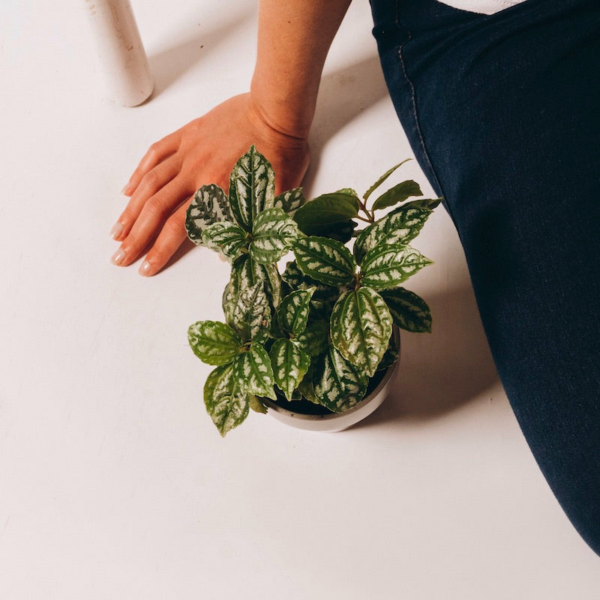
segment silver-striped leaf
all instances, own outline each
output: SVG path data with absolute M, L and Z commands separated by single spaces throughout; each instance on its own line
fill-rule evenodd
M 343 191 L 321 195 L 307 203 L 296 212 L 294 217 L 301 231 L 307 235 L 320 235 L 323 229 L 335 224 L 342 222 L 346 222 L 358 215 L 359 205 L 358 196 L 345 190 Z
M 366 202 L 372 193 L 381 185 L 402 165 L 408 161 L 413 159 L 409 158 L 396 165 L 391 168 L 382 175 L 365 193 L 363 197 Z
M 265 289 L 264 282 L 259 281 L 252 287 L 244 287 L 238 290 L 237 294 L 231 294 L 227 299 L 229 304 L 225 313 L 227 322 L 239 335 L 243 342 L 258 339 L 265 339 L 269 334 L 271 322 L 271 307 Z
M 388 347 L 383 357 L 378 366 L 377 371 L 381 371 L 389 369 L 393 365 L 398 361 L 399 357 L 399 349 L 396 343 L 394 334 L 392 335 L 389 342 Z
M 275 382 L 284 394 L 287 400 L 291 400 L 294 391 L 307 372 L 310 365 L 310 357 L 289 339 L 278 339 L 273 344 L 269 353 L 273 370 Z
M 353 280 L 356 268 L 356 263 L 350 252 L 341 242 L 323 237 L 308 237 L 298 239 L 294 246 L 294 252 L 298 266 L 303 273 L 320 282 L 333 286 L 341 286 L 350 284 Z
M 334 347 L 330 347 L 328 352 L 322 355 L 315 365 L 313 376 L 313 388 L 317 402 L 335 413 L 347 411 L 357 405 L 365 396 L 369 380 L 365 372 L 348 361 Z
M 188 328 L 188 341 L 195 355 L 208 364 L 217 366 L 226 364 L 232 361 L 241 351 L 242 347 L 242 343 L 237 333 L 227 324 L 215 321 L 200 321 L 195 323 Z
M 314 292 L 314 287 L 307 290 L 300 290 L 292 292 L 283 299 L 277 313 L 278 325 L 283 332 L 297 336 L 305 330 L 308 321 L 311 298 Z
M 294 342 L 305 352 L 311 357 L 315 357 L 325 352 L 329 344 L 329 321 L 318 320 L 310 323 L 303 332 L 296 336 Z
M 257 263 L 264 264 L 271 264 L 275 263 L 288 252 L 300 234 L 297 225 L 293 219 L 280 208 L 269 208 L 260 213 L 255 220 L 250 247 L 250 254 Z
M 422 255 L 418 250 L 410 246 L 400 245 L 379 245 L 368 252 L 364 258 L 361 267 L 362 276 L 361 284 L 376 290 L 381 290 L 393 288 L 413 275 L 421 269 L 428 265 L 433 264 L 431 260 Z
M 230 176 L 229 199 L 231 210 L 237 223 L 248 232 L 252 231 L 253 224 L 258 214 L 267 209 L 273 207 L 274 199 L 274 174 L 270 162 L 252 145 L 248 152 L 241 157 L 234 166 Z
M 399 327 L 408 331 L 418 333 L 431 333 L 432 329 L 432 316 L 428 305 L 422 298 L 413 292 L 402 287 L 398 287 L 393 289 L 382 291 L 381 295 L 385 301 L 389 309 L 395 324 Z
M 275 264 L 265 265 L 258 264 L 249 254 L 244 254 L 236 260 L 232 266 L 231 276 L 230 281 L 233 295 L 238 294 L 240 290 L 253 287 L 256 283 L 260 281 L 264 283 L 266 292 L 274 308 L 277 309 L 281 301 L 282 287 L 281 277 Z
M 274 202 L 274 207 L 279 207 L 292 217 L 298 209 L 306 203 L 306 199 L 303 193 L 303 187 L 298 187 L 287 191 L 275 197 Z
M 418 235 L 430 215 L 433 211 L 421 205 L 415 206 L 414 202 L 421 202 L 417 200 L 406 204 L 394 210 L 360 232 L 354 244 L 354 254 L 358 263 L 361 264 L 364 257 L 368 251 L 381 244 L 407 244 Z
M 223 221 L 211 225 L 206 228 L 202 235 L 202 242 L 209 248 L 219 253 L 223 256 L 231 263 L 247 248 L 248 244 L 247 233 L 239 226 L 231 222 Z
M 202 233 L 208 226 L 221 221 L 231 221 L 232 217 L 226 194 L 219 186 L 213 184 L 203 186 L 197 190 L 186 212 L 186 217 L 185 226 L 188 237 L 195 245 L 202 245 Z
M 258 343 L 252 343 L 250 349 L 236 357 L 234 364 L 234 374 L 241 389 L 246 393 L 270 398 L 275 400 L 276 396 L 273 388 L 274 382 L 274 376 L 269 355 L 263 346 Z
M 375 291 L 366 287 L 362 287 L 357 290 L 348 291 L 342 294 L 334 307 L 330 322 L 332 343 L 347 360 L 368 373 L 372 377 L 387 348 L 392 331 L 392 317 L 383 298 Z
M 315 288 L 315 290 L 311 298 L 311 306 L 318 311 L 322 309 L 325 304 L 335 302 L 339 296 L 340 292 L 338 287 L 327 285 L 316 280 L 304 274 L 299 268 L 296 261 L 291 261 L 286 264 L 286 268 L 281 278 L 289 285 L 292 290 Z
M 373 204 L 373 210 L 378 210 L 390 207 L 405 201 L 409 198 L 423 195 L 420 187 L 416 181 L 408 180 L 400 183 L 390 189 L 380 196 Z
M 215 368 L 209 375 L 204 386 L 204 401 L 206 409 L 223 438 L 231 430 L 241 424 L 247 417 L 249 413 L 249 397 L 239 389 L 234 373 L 233 363 Z

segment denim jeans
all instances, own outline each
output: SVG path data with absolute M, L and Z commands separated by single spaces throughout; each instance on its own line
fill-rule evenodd
M 458 10 L 432 0 L 371 0 L 375 35 L 390 95 L 419 164 L 443 203 L 457 229 L 463 247 L 483 326 L 503 386 L 532 452 L 556 498 L 579 533 L 596 553 L 600 554 L 600 2 L 596 0 L 529 0 L 489 16 Z

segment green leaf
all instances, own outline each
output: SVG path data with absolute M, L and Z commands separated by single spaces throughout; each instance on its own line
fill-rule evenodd
M 361 264 L 362 260 L 368 251 L 381 244 L 407 244 L 418 235 L 432 211 L 422 206 L 414 206 L 418 201 L 414 201 L 406 204 L 391 212 L 363 230 L 358 236 L 354 245 L 354 254 L 358 263 Z
M 281 298 L 281 279 L 276 265 L 262 265 L 253 260 L 251 256 L 244 254 L 236 260 L 232 266 L 231 277 L 230 281 L 231 285 L 231 298 L 234 298 L 242 289 L 251 288 L 258 282 L 263 282 L 267 295 L 275 309 L 279 306 Z M 224 305 L 224 312 L 228 312 Z
M 434 209 L 442 202 L 442 198 L 438 198 L 436 199 L 421 199 L 413 201 L 409 204 L 413 207 L 420 208 L 426 208 L 430 210 Z
M 324 194 L 307 203 L 296 212 L 294 217 L 301 231 L 308 235 L 316 235 L 326 227 L 338 223 L 347 221 L 358 215 L 359 203 L 358 198 L 354 195 L 345 191 L 328 194 Z
M 300 186 L 287 191 L 275 197 L 274 203 L 274 207 L 279 207 L 292 217 L 298 209 L 306 203 L 306 199 L 303 194 L 303 190 Z
M 322 283 L 304 274 L 299 268 L 296 261 L 291 261 L 287 263 L 286 268 L 282 276 L 283 280 L 288 284 L 293 291 L 301 289 L 306 290 L 314 287 L 314 292 L 311 298 L 311 306 L 317 310 L 321 310 L 324 304 L 335 302 L 340 294 L 339 288 Z
M 357 290 L 348 291 L 341 295 L 334 307 L 331 317 L 331 338 L 334 345 L 346 359 L 361 369 L 367 372 L 369 376 L 373 376 L 381 359 L 386 351 L 392 331 L 392 318 L 384 300 L 376 291 L 366 287 L 362 287 Z
M 348 285 L 353 281 L 356 264 L 349 250 L 340 242 L 326 238 L 318 237 L 299 238 L 294 246 L 294 252 L 298 266 L 304 274 L 328 285 L 335 286 Z
M 215 321 L 199 321 L 192 325 L 188 329 L 188 341 L 194 353 L 204 362 L 211 365 L 223 365 L 232 361 L 241 352 L 241 341 L 237 333 L 227 324 Z
M 274 343 L 270 351 L 270 355 L 275 381 L 277 385 L 282 391 L 287 399 L 291 400 L 294 391 L 305 375 L 310 365 L 310 357 L 291 341 L 287 339 L 278 339 Z
M 301 394 L 301 396 L 310 401 L 316 404 L 320 404 L 317 400 L 314 389 L 313 381 L 314 369 L 315 365 L 313 360 L 310 365 L 306 374 L 299 384 L 298 383 L 297 393 Z
M 274 382 L 274 377 L 269 355 L 263 346 L 258 343 L 253 343 L 248 351 L 243 353 L 236 357 L 234 364 L 234 375 L 241 389 L 246 393 L 270 398 L 275 400 L 276 396 L 273 388 Z
M 410 197 L 422 196 L 422 192 L 419 185 L 415 181 L 407 180 L 393 187 L 380 196 L 373 204 L 373 210 L 383 209 L 393 206 L 406 200 Z
M 300 290 L 292 292 L 283 299 L 277 314 L 278 322 L 281 330 L 292 335 L 297 336 L 305 330 L 308 321 L 310 302 L 312 296 L 314 292 L 314 287 L 307 290 Z
M 252 287 L 242 287 L 236 295 L 230 294 L 226 300 L 229 304 L 225 313 L 227 322 L 239 335 L 243 341 L 247 341 L 264 338 L 269 333 L 271 321 L 271 307 L 265 289 L 264 282 L 259 281 Z
M 188 237 L 191 241 L 197 245 L 202 245 L 202 233 L 208 226 L 221 221 L 231 221 L 232 217 L 231 212 L 225 192 L 217 185 L 212 184 L 203 186 L 196 192 L 193 199 L 186 212 L 186 220 L 185 225 Z
M 389 309 L 395 324 L 399 327 L 408 331 L 418 333 L 431 333 L 432 329 L 432 319 L 429 307 L 425 301 L 418 295 L 402 287 L 398 287 L 393 289 L 382 291 L 381 295 L 385 301 Z
M 318 402 L 332 411 L 337 413 L 346 411 L 354 407 L 363 399 L 367 389 L 368 379 L 365 373 L 344 358 L 334 347 L 330 347 L 328 352 L 324 354 L 316 364 L 313 376 L 314 393 Z
M 255 261 L 262 264 L 274 263 L 287 253 L 300 234 L 295 221 L 280 208 L 271 208 L 265 210 L 258 215 L 255 221 L 250 248 L 250 254 Z
M 274 199 L 274 174 L 271 166 L 264 156 L 257 151 L 253 144 L 248 152 L 239 159 L 235 165 L 230 176 L 229 197 L 229 203 L 234 217 L 238 224 L 248 232 L 252 231 L 254 222 L 258 215 L 267 209 L 273 207 Z
M 417 250 L 409 246 L 399 245 L 381 245 L 370 250 L 364 258 L 361 266 L 362 276 L 361 283 L 378 291 L 395 287 L 426 266 L 434 262 L 424 256 Z
M 383 371 L 389 369 L 392 365 L 396 363 L 399 357 L 399 351 L 393 334 L 390 339 L 388 347 L 381 361 L 378 366 L 377 371 Z
M 222 254 L 229 262 L 233 262 L 244 250 L 248 245 L 248 241 L 246 232 L 236 224 L 226 221 L 211 224 L 206 228 L 202 235 L 202 242 L 209 248 Z
M 298 335 L 294 341 L 299 347 L 311 357 L 315 357 L 321 354 L 327 350 L 329 343 L 329 321 L 319 320 L 309 324 L 303 332 Z
M 356 221 L 352 220 L 347 220 L 332 224 L 316 225 L 311 228 L 311 235 L 315 236 L 324 237 L 337 240 L 345 244 L 347 242 L 352 238 L 353 232 L 358 225 Z
M 209 375 L 204 386 L 204 402 L 209 415 L 223 438 L 232 429 L 241 424 L 247 417 L 249 413 L 249 400 L 247 395 L 241 392 L 236 382 L 232 364 L 216 367 Z
M 253 395 L 249 395 L 249 407 L 255 412 L 262 414 L 267 414 L 268 408 L 257 396 Z
M 365 201 L 368 200 L 369 196 L 382 184 L 386 181 L 389 176 L 394 173 L 395 170 L 408 161 L 413 159 L 408 158 L 393 167 L 384 173 L 365 193 L 363 197 Z

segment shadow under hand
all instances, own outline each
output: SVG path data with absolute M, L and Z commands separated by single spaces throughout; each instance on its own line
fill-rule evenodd
M 401 331 L 401 363 L 391 395 L 379 410 L 357 427 L 367 427 L 392 422 L 421 421 L 437 418 L 475 399 L 487 389 L 498 384 L 498 376 L 480 318 L 472 288 L 467 281 L 464 286 L 433 297 L 425 298 L 429 305 L 433 316 L 433 334 L 417 334 Z
M 203 59 L 221 43 L 227 40 L 249 17 L 251 12 L 232 11 L 232 18 L 225 23 L 208 32 L 202 31 L 193 36 L 183 40 L 157 53 L 150 55 L 148 60 L 155 80 L 155 88 L 149 100 L 155 98 L 188 72 L 199 60 Z M 173 35 L 173 39 L 179 39 L 180 36 Z
M 311 148 L 311 164 L 303 182 L 303 186 L 308 195 L 317 173 L 321 155 L 329 140 L 362 112 L 388 96 L 388 92 L 378 56 L 376 55 L 324 76 L 321 82 L 315 117 L 311 130 L 310 144 Z M 401 127 L 396 121 L 395 126 Z

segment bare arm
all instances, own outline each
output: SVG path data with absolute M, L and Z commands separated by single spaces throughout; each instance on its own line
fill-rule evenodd
M 299 185 L 309 165 L 308 135 L 313 118 L 321 75 L 327 53 L 351 0 L 260 0 L 259 12 L 258 56 L 250 92 L 232 98 L 153 145 L 142 159 L 123 191 L 131 199 L 113 229 L 113 237 L 122 244 L 113 257 L 113 262 L 121 266 L 130 265 L 151 245 L 139 272 L 144 275 L 152 275 L 161 270 L 185 239 L 185 212 L 194 192 L 204 184 L 217 183 L 227 190 L 228 175 L 236 160 L 253 144 L 271 161 L 277 177 L 277 192 Z

